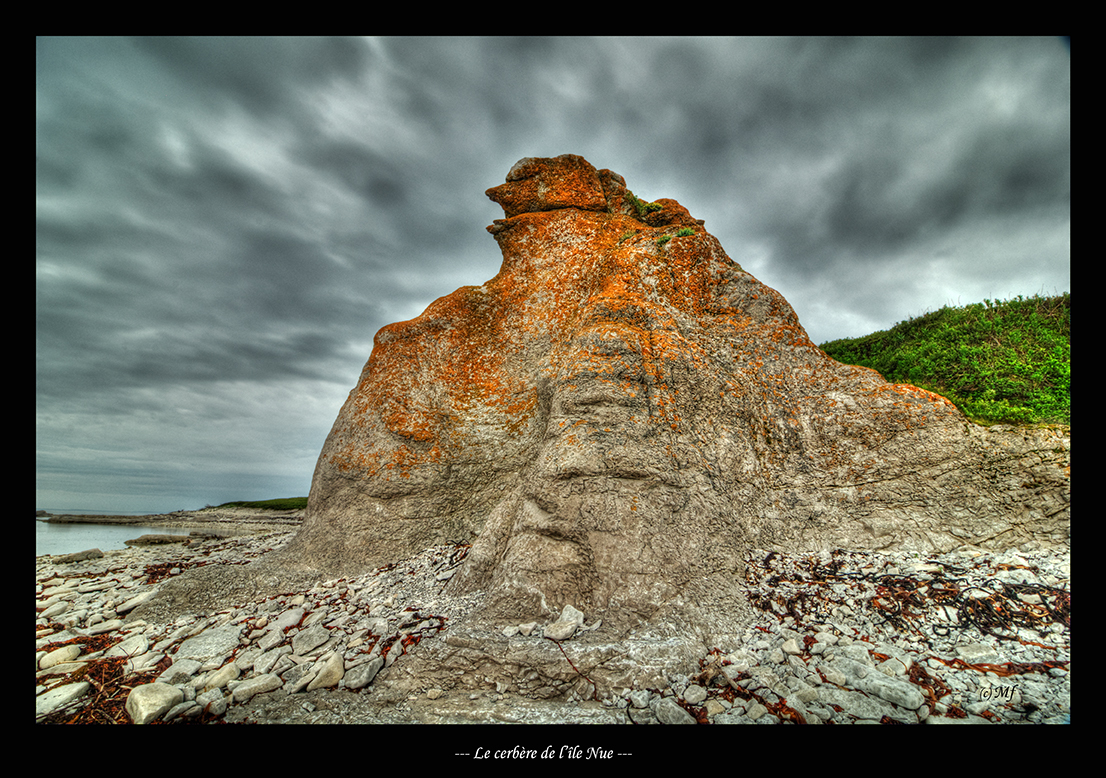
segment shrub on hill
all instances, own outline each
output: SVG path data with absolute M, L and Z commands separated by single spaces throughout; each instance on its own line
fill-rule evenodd
M 290 498 L 273 499 L 260 501 L 238 501 L 225 503 L 216 507 L 222 508 L 245 507 L 266 510 L 280 510 L 284 511 L 301 510 L 306 508 L 308 497 L 296 497 Z
M 1006 301 L 986 301 L 961 307 L 945 307 L 899 323 L 890 329 L 857 338 L 832 341 L 821 345 L 822 350 L 837 361 L 872 368 L 893 383 L 909 383 L 948 397 L 969 418 L 979 423 L 1070 424 L 1070 293 L 1052 297 L 1019 297 Z

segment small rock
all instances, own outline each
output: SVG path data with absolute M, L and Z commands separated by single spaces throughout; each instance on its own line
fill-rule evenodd
M 696 724 L 696 719 L 692 716 L 671 698 L 661 698 L 652 706 L 652 710 L 658 721 L 664 724 Z
M 293 638 L 292 642 L 293 652 L 302 657 L 311 651 L 327 642 L 330 638 L 330 632 L 326 627 L 321 624 L 316 624 L 300 632 Z
M 117 657 L 121 656 L 130 657 L 135 657 L 140 655 L 146 653 L 149 648 L 149 644 L 148 640 L 144 634 L 140 633 L 127 638 L 111 648 L 105 653 L 105 657 Z
M 240 669 L 235 662 L 230 662 L 212 674 L 204 681 L 204 690 L 209 691 L 215 689 L 219 689 L 227 685 L 230 681 L 238 678 L 240 674 Z
M 54 650 L 44 656 L 38 665 L 39 669 L 46 669 L 62 663 L 68 662 L 78 657 L 81 653 L 81 648 L 77 645 L 68 645 Z
M 686 702 L 693 705 L 697 705 L 703 702 L 707 697 L 707 690 L 700 686 L 692 684 L 688 686 L 684 693 L 683 697 Z
M 584 622 L 584 614 L 570 604 L 565 604 L 561 614 L 557 621 L 545 627 L 543 636 L 556 640 L 565 640 L 571 637 Z
M 233 690 L 233 702 L 238 703 L 244 703 L 257 694 L 269 692 L 281 687 L 283 681 L 277 676 L 270 673 L 245 680 Z
M 198 714 L 200 709 L 197 703 L 193 700 L 185 700 L 172 708 L 164 714 L 163 721 L 168 722 L 182 715 L 188 716 L 194 708 Z
M 56 616 L 68 611 L 71 605 L 68 601 L 62 600 L 50 606 L 37 615 L 40 618 L 50 619 Z
M 267 629 L 267 634 L 282 633 L 288 628 L 299 625 L 305 614 L 305 609 L 301 607 L 293 607 L 283 613 L 274 620 L 269 623 Z M 302 602 L 302 597 L 299 598 Z
M 106 621 L 100 622 L 87 630 L 88 635 L 92 636 L 107 633 L 121 628 L 126 624 L 122 619 L 112 619 Z
M 957 653 L 959 658 L 964 661 L 971 664 L 984 663 L 992 663 L 998 660 L 998 654 L 994 647 L 981 643 L 972 643 L 957 648 Z
M 755 721 L 768 712 L 767 708 L 759 702 L 753 702 L 747 709 L 745 715 L 751 720 Z
M 307 687 L 308 692 L 321 688 L 329 688 L 337 685 L 340 680 L 344 677 L 344 661 L 342 655 L 337 652 L 333 652 L 323 663 L 318 675 L 310 683 Z
M 906 681 L 886 676 L 881 673 L 872 673 L 861 679 L 857 679 L 854 683 L 854 687 L 860 690 L 877 696 L 886 701 L 905 709 L 913 711 L 920 707 L 925 701 L 918 687 Z
M 313 665 L 303 665 L 292 669 L 287 675 L 285 687 L 289 694 L 296 694 L 305 691 L 307 687 L 314 679 L 317 676 L 319 668 Z
M 136 608 L 140 605 L 151 599 L 156 593 L 157 589 L 150 589 L 133 597 L 126 601 L 122 604 L 115 607 L 116 613 L 126 613 Z
M 197 673 L 201 665 L 199 661 L 193 659 L 185 658 L 176 661 L 166 670 L 157 679 L 159 683 L 170 684 L 180 684 L 187 683 L 191 677 Z
M 379 656 L 367 662 L 351 669 L 345 676 L 346 688 L 357 690 L 371 683 L 378 672 L 384 666 L 384 658 Z
M 208 629 L 184 641 L 176 652 L 175 658 L 193 658 L 201 661 L 224 656 L 231 653 L 239 644 L 239 639 L 245 625 L 227 625 Z
M 221 689 L 212 689 L 196 696 L 195 701 L 203 710 L 212 715 L 219 716 L 226 712 L 227 706 L 227 701 Z

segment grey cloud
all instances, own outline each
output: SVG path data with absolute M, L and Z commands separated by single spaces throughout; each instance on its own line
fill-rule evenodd
M 356 79 L 370 54 L 364 41 L 345 38 L 300 38 L 206 37 L 154 37 L 133 39 L 137 47 L 202 93 L 219 95 L 222 99 L 264 115 L 270 115 L 289 108 L 289 104 L 299 100 L 299 89 L 325 86 L 332 79 Z
M 624 175 L 630 187 L 646 198 L 676 197 L 718 237 L 732 257 L 787 296 L 815 341 L 864 333 L 951 301 L 1067 288 L 1070 194 L 1070 63 L 1059 39 L 618 38 L 154 39 L 41 39 L 36 40 L 36 363 L 40 488 L 49 492 L 69 467 L 80 469 L 87 490 L 100 468 L 127 489 L 195 490 L 225 468 L 226 457 L 202 454 L 214 424 L 245 441 L 240 472 L 285 471 L 312 457 L 369 354 L 373 333 L 462 285 L 483 283 L 499 270 L 499 250 L 483 228 L 502 212 L 483 196 L 519 157 L 576 153 Z M 281 431 L 294 422 L 293 458 L 279 456 Z M 273 489 L 272 481 L 234 477 L 227 486 Z M 181 441 L 179 464 L 161 438 Z M 302 494 L 311 475 L 308 463 L 297 481 Z

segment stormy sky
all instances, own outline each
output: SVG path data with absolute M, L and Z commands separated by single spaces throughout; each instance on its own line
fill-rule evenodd
M 433 300 L 463 285 L 484 283 L 498 272 L 501 256 L 485 227 L 503 211 L 484 196 L 520 157 L 574 153 L 621 174 L 642 199 L 674 198 L 703 220 L 733 259 L 788 299 L 814 342 L 863 335 L 946 305 L 1070 291 L 1070 58 L 1063 38 L 1018 39 L 718 38 L 36 39 L 36 508 L 158 513 L 233 500 L 306 495 L 319 449 L 384 324 L 416 317 Z

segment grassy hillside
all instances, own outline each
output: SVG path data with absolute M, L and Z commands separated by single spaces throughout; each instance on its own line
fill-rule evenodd
M 948 397 L 967 417 L 979 423 L 1070 423 L 1070 292 L 1057 297 L 1018 298 L 1002 302 L 990 300 L 957 308 L 946 307 L 897 324 L 892 329 L 857 338 L 832 341 L 819 346 L 837 361 L 873 368 L 891 382 L 912 384 Z
M 279 510 L 283 511 L 302 510 L 306 508 L 308 497 L 296 497 L 292 498 L 273 499 L 260 501 L 238 501 L 225 503 L 216 507 L 222 508 L 245 507 L 266 510 Z

